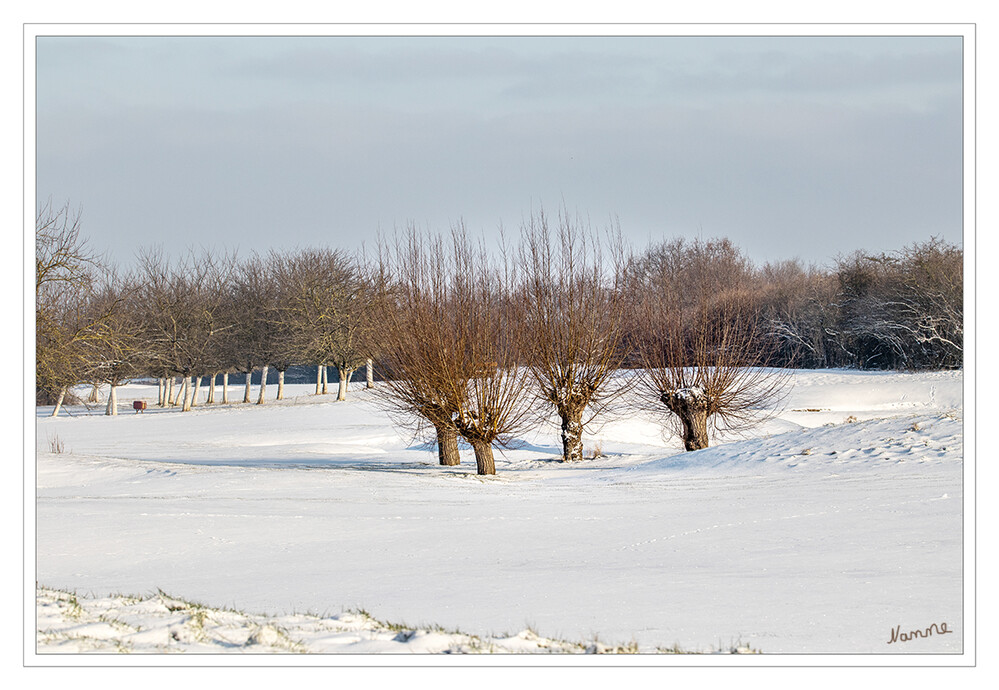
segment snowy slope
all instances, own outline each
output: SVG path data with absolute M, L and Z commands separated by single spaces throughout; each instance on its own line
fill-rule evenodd
M 37 419 L 37 583 L 100 598 L 123 591 L 150 602 L 157 591 L 259 616 L 308 612 L 323 620 L 363 608 L 379 619 L 421 629 L 460 630 L 496 644 L 530 627 L 543 639 L 634 644 L 644 652 L 670 646 L 705 651 L 747 645 L 764 653 L 954 653 L 963 650 L 962 589 L 963 435 L 961 372 L 910 374 L 822 371 L 798 373 L 784 412 L 747 438 L 730 438 L 696 453 L 684 453 L 676 439 L 664 440 L 654 422 L 632 414 L 607 424 L 586 443 L 588 454 L 597 440 L 606 456 L 569 467 L 558 462 L 557 432 L 546 428 L 497 458 L 497 477 L 477 478 L 469 449 L 458 468 L 438 468 L 434 451 L 393 427 L 366 390 L 353 390 L 347 403 L 309 395 L 310 386 L 291 387 L 297 397 L 278 403 L 131 413 L 131 399 L 155 399 L 155 387 L 134 385 L 121 392 L 122 414 L 114 419 L 71 407 L 71 416 Z M 887 645 L 895 625 L 909 631 L 945 621 L 952 633 Z M 378 644 L 376 634 L 366 651 L 441 651 L 457 641 L 439 639 L 432 645 Z M 315 635 L 304 628 L 298 641 L 312 651 L 357 651 L 349 646 L 315 644 Z M 44 614 L 37 624 L 51 631 L 72 623 L 63 614 Z M 39 636 L 48 651 L 66 650 L 64 636 Z M 51 611 L 58 594 L 42 592 L 38 611 Z M 240 627 L 243 642 L 260 619 Z M 65 452 L 48 452 L 57 439 Z M 528 644 L 513 651 L 538 651 Z

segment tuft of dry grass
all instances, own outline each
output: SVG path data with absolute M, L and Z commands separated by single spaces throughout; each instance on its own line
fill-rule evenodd
M 65 449 L 64 442 L 59 438 L 58 434 L 53 434 L 55 435 L 49 437 L 49 448 L 51 453 L 56 454 L 62 454 Z

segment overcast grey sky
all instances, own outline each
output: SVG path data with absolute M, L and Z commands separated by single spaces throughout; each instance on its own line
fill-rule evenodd
M 852 249 L 889 250 L 936 235 L 954 243 L 962 242 L 962 42 L 960 37 L 481 37 L 339 38 L 331 37 L 38 37 L 36 44 L 36 177 L 38 198 L 82 208 L 84 233 L 125 264 L 139 247 L 160 244 L 172 255 L 190 246 L 238 247 L 240 253 L 323 244 L 353 248 L 407 222 L 442 230 L 461 217 L 471 231 L 495 235 L 500 222 L 511 232 L 540 204 L 550 213 L 563 203 L 602 226 L 613 216 L 634 245 L 677 235 L 730 238 L 757 261 L 792 258 L 823 264 Z

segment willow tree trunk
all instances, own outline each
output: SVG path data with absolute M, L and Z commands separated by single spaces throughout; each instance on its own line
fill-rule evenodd
M 117 408 L 117 389 L 113 382 L 109 386 L 109 390 L 108 399 L 105 412 L 105 416 L 117 416 L 118 413 Z
M 165 407 L 166 395 L 166 383 L 165 378 L 162 377 L 158 379 L 158 392 L 157 407 Z
M 223 373 L 222 386 L 222 404 L 229 404 L 228 389 L 229 385 L 228 380 L 229 376 L 228 372 Z
M 455 466 L 460 464 L 460 455 L 458 445 L 458 435 L 457 430 L 454 425 L 446 422 L 434 424 L 436 430 L 439 464 L 443 466 Z
M 574 462 L 583 460 L 582 426 L 582 412 L 575 410 L 559 410 L 561 421 L 561 435 L 563 450 L 562 462 Z
M 278 370 L 278 389 L 276 399 L 279 400 L 283 400 L 284 394 L 285 370 Z
M 194 385 L 191 403 L 191 407 L 197 406 L 199 402 L 200 389 L 202 381 L 202 377 L 197 375 L 194 379 Z
M 373 377 L 373 360 L 369 357 L 366 362 L 366 388 L 371 390 L 374 386 Z
M 321 391 L 322 377 L 323 369 L 322 365 L 317 365 L 317 374 L 315 395 L 320 395 Z
M 682 423 L 683 431 L 683 439 L 685 450 L 692 451 L 707 448 L 709 444 L 707 428 L 707 419 L 708 399 L 703 389 L 699 387 L 690 387 L 662 394 L 661 399 L 671 411 L 679 417 Z
M 354 370 L 341 368 L 338 367 L 338 393 L 337 400 L 342 401 L 346 400 L 347 392 L 347 387 Z
M 328 379 L 327 366 L 323 364 L 322 369 L 322 394 L 328 394 Z
M 215 388 L 217 373 L 212 373 L 209 378 L 209 386 L 206 404 L 213 404 L 215 401 Z
M 264 365 L 262 368 L 259 396 L 257 402 L 258 405 L 265 403 L 266 381 L 269 368 L 269 365 Z
M 95 403 L 99 402 L 99 391 L 98 384 L 94 383 L 92 387 L 91 391 L 88 398 L 88 403 Z
M 245 373 L 246 374 L 243 403 L 251 403 L 251 392 L 252 370 Z
M 191 377 L 186 375 L 183 379 L 183 400 L 182 411 L 186 412 L 191 410 L 191 403 L 190 396 L 192 385 Z
M 67 389 L 66 387 L 62 387 L 59 392 L 59 394 L 53 411 L 51 417 L 57 417 L 62 405 L 66 395 Z
M 168 380 L 167 397 L 167 404 L 170 406 L 175 406 L 177 399 L 175 393 L 175 384 L 174 377 L 170 376 Z
M 493 453 L 491 443 L 480 441 L 470 441 L 475 454 L 478 475 L 496 475 Z

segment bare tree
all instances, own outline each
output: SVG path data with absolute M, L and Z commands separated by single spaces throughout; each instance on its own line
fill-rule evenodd
M 36 218 L 35 250 L 36 254 L 36 396 L 38 400 L 54 403 L 53 416 L 57 416 L 71 386 L 85 380 L 92 362 L 89 348 L 101 338 L 100 327 L 113 316 L 117 303 L 107 304 L 107 311 L 94 310 L 91 301 L 98 276 L 104 271 L 102 261 L 88 246 L 81 234 L 80 213 L 72 213 L 68 205 L 56 209 L 49 203 L 41 207 Z
M 60 208 L 54 208 L 49 201 L 39 208 L 36 218 L 35 246 L 36 250 L 36 292 L 49 285 L 62 284 L 75 288 L 87 287 L 95 276 L 95 271 L 101 268 L 101 259 L 89 248 L 87 240 L 81 236 L 81 213 L 72 212 L 68 204 Z
M 612 377 L 622 363 L 623 308 L 621 303 L 622 249 L 618 240 L 613 254 L 605 259 L 599 238 L 583 230 L 581 221 L 570 219 L 565 211 L 560 212 L 555 232 L 550 227 L 542 210 L 524 228 L 521 260 L 524 270 L 522 293 L 530 338 L 526 341 L 528 363 L 535 380 L 537 392 L 544 402 L 552 406 L 561 420 L 562 461 L 583 460 L 582 432 L 624 390 Z
M 259 262 L 252 261 L 239 264 L 235 271 L 233 279 L 226 289 L 224 311 L 230 328 L 222 345 L 219 360 L 219 369 L 224 372 L 234 371 L 244 375 L 242 403 L 252 402 L 251 391 L 253 373 L 263 362 L 264 357 L 262 340 L 268 335 L 260 326 L 262 322 L 260 308 L 262 276 L 258 270 Z M 223 384 L 223 397 L 227 397 L 228 375 Z
M 128 380 L 149 371 L 150 359 L 143 337 L 145 328 L 134 300 L 136 289 L 134 281 L 129 276 L 119 277 L 113 270 L 104 276 L 97 290 L 91 295 L 88 305 L 96 324 L 95 328 L 96 336 L 86 344 L 87 357 L 90 363 L 90 379 L 96 387 L 99 383 L 106 383 L 109 388 L 105 415 L 117 415 L 117 388 Z
M 404 236 L 395 238 L 394 245 L 383 241 L 379 245 L 379 264 L 371 281 L 376 287 L 373 315 L 379 333 L 378 364 L 384 380 L 375 392 L 401 425 L 411 426 L 419 436 L 431 427 L 434 431 L 440 465 L 448 466 L 459 465 L 458 433 L 454 421 L 459 409 L 452 396 L 466 389 L 468 378 L 464 358 L 454 342 L 456 311 L 448 277 L 453 273 L 449 261 L 453 256 L 448 251 L 441 236 L 430 238 L 411 228 Z
M 475 454 L 478 475 L 496 474 L 492 445 L 507 447 L 530 422 L 534 413 L 531 403 L 535 396 L 531 389 L 533 376 L 525 361 L 524 345 L 527 340 L 529 327 L 523 308 L 523 302 L 512 293 L 517 281 L 516 269 L 504 251 L 497 257 L 491 256 L 483 245 L 473 246 L 462 224 L 452 229 L 454 259 L 448 276 L 454 311 L 452 340 L 457 353 L 462 354 L 464 377 L 449 377 L 448 382 L 462 387 L 445 390 L 447 398 L 457 409 L 453 419 L 458 432 L 472 447 Z
M 287 331 L 293 348 L 301 360 L 315 363 L 320 367 L 317 382 L 318 387 L 325 366 L 336 366 L 339 376 L 338 400 L 346 400 L 347 385 L 354 371 L 365 363 L 369 355 L 370 321 L 365 317 L 370 305 L 370 291 L 360 273 L 358 262 L 340 250 L 306 249 L 286 258 L 282 283 L 289 287 L 282 308 L 282 322 Z
M 57 416 L 73 385 L 87 380 L 91 363 L 88 357 L 87 345 L 98 337 L 93 313 L 83 295 L 63 285 L 58 286 L 52 285 L 41 290 L 36 301 L 36 397 L 39 402 L 54 404 L 52 416 Z M 111 314 L 104 314 L 101 318 L 108 318 Z
M 291 298 L 291 288 L 284 269 L 285 265 L 284 257 L 273 251 L 266 259 L 265 271 L 269 287 L 268 307 L 265 312 L 268 326 L 272 335 L 272 344 L 269 355 L 270 364 L 278 371 L 276 400 L 283 400 L 285 391 L 285 376 L 287 371 L 296 361 L 297 356 L 291 332 L 284 318 L 284 308 Z
M 216 319 L 226 327 L 222 336 L 213 340 L 210 359 L 211 367 L 208 373 L 210 383 L 208 403 L 230 404 L 229 375 L 247 365 L 242 361 L 245 355 L 245 342 L 240 334 L 244 329 L 248 311 L 252 314 L 252 308 L 240 300 L 237 275 L 239 266 L 235 265 L 230 278 L 222 289 L 219 306 L 216 312 Z M 216 396 L 213 389 L 221 374 L 221 381 L 219 381 L 220 395 Z
M 231 309 L 237 314 L 229 340 L 232 360 L 239 362 L 239 370 L 246 372 L 247 380 L 243 402 L 250 402 L 250 378 L 254 370 L 259 366 L 261 370 L 261 381 L 257 404 L 264 404 L 266 400 L 266 386 L 269 367 L 280 363 L 282 375 L 287 368 L 289 360 L 288 354 L 290 346 L 280 314 L 282 304 L 281 285 L 273 254 L 268 260 L 255 255 L 238 266 L 231 288 Z
M 657 246 L 633 266 L 631 293 L 632 340 L 641 361 L 640 385 L 651 410 L 662 404 L 669 412 L 667 419 L 674 431 L 681 435 L 686 451 L 707 448 L 710 430 L 743 430 L 775 412 L 789 379 L 787 371 L 770 368 L 767 332 L 740 282 L 745 274 L 726 243 L 678 242 Z
M 78 299 L 77 293 L 62 286 L 52 285 L 39 290 L 36 296 L 36 398 L 39 403 L 54 403 L 53 416 L 57 416 L 71 386 L 84 380 L 87 364 L 83 342 L 92 334 L 92 324 L 89 320 L 90 314 Z
M 351 275 L 343 284 L 343 291 L 336 305 L 337 336 L 332 341 L 329 363 L 336 367 L 338 372 L 338 401 L 346 400 L 348 385 L 355 371 L 369 361 L 372 350 L 371 342 L 373 338 L 372 325 L 369 315 L 372 305 L 372 289 L 359 271 L 355 261 Z
M 218 342 L 232 326 L 224 317 L 225 287 L 234 264 L 231 256 L 217 256 L 207 252 L 197 255 L 192 252 L 174 266 L 157 251 L 147 251 L 140 259 L 143 284 L 139 292 L 146 314 L 147 342 L 156 359 L 155 368 L 182 377 L 183 411 L 190 411 L 194 405 L 201 377 L 217 370 Z
M 437 436 L 440 464 L 458 464 L 457 433 L 473 447 L 478 475 L 496 474 L 493 445 L 506 446 L 532 421 L 532 374 L 525 364 L 524 344 L 528 327 L 522 299 L 514 293 L 517 278 L 507 257 L 492 258 L 482 246 L 473 246 L 461 224 L 453 228 L 449 243 L 442 237 L 427 237 L 412 229 L 392 247 L 381 244 L 381 289 L 378 303 L 379 345 L 378 363 L 385 379 L 374 391 L 401 415 L 415 421 L 418 428 L 433 427 Z

